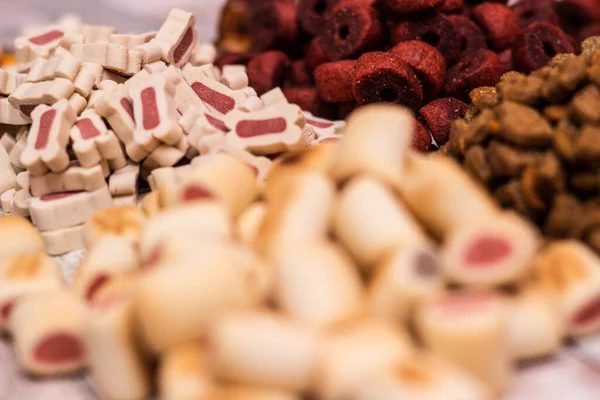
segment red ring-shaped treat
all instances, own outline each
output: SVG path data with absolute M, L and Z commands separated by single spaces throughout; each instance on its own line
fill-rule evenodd
M 309 86 L 313 84 L 313 80 L 312 75 L 307 72 L 304 59 L 296 60 L 291 62 L 291 67 L 288 74 L 286 78 L 286 85 L 295 87 L 302 86 Z
M 574 50 L 570 37 L 563 32 L 559 27 L 545 22 L 536 22 L 521 31 L 517 37 L 512 48 L 512 53 L 515 64 L 518 70 L 528 73 L 538 69 L 544 66 L 556 55 L 562 53 L 572 53 Z
M 502 65 L 496 53 L 486 49 L 479 49 L 464 53 L 457 64 L 447 71 L 446 80 L 444 91 L 447 96 L 456 98 L 463 101 L 469 101 L 469 93 L 474 89 L 483 86 L 495 86 L 500 79 L 503 73 Z
M 408 14 L 427 10 L 431 10 L 439 8 L 443 6 L 446 0 L 384 0 L 385 3 L 390 9 L 399 14 Z
M 316 88 L 287 88 L 282 90 L 289 103 L 298 105 L 302 110 L 307 111 L 322 118 L 331 119 L 335 119 L 337 115 L 337 109 L 333 104 L 325 102 L 320 98 L 319 93 Z
M 558 24 L 558 18 L 554 9 L 555 0 L 520 0 L 519 2 L 511 6 L 511 8 L 519 20 L 520 27 L 524 28 L 535 22 L 547 22 L 553 24 Z
M 298 0 L 297 5 L 298 19 L 299 17 L 300 24 L 305 31 L 312 35 L 319 35 L 324 27 L 325 25 L 325 19 L 328 12 L 330 12 L 339 0 Z
M 396 44 L 411 40 L 419 40 L 431 45 L 437 49 L 445 58 L 447 65 L 452 65 L 458 58 L 460 51 L 460 39 L 451 21 L 445 15 L 438 13 L 428 14 L 430 13 L 404 19 L 393 28 L 391 34 L 392 43 Z
M 323 38 L 318 36 L 311 40 L 306 49 L 304 57 L 305 61 L 305 65 L 307 72 L 312 74 L 317 67 L 322 64 L 330 61 L 325 51 L 325 44 Z
M 470 19 L 462 15 L 452 15 L 447 17 L 452 23 L 456 32 L 459 36 L 460 44 L 460 50 L 461 54 L 464 52 L 484 48 L 488 48 L 485 36 L 481 29 Z
M 356 2 L 342 2 L 328 16 L 325 23 L 326 25 L 322 35 L 325 46 L 325 53 L 329 59 L 334 61 L 353 57 L 370 50 L 376 47 L 382 39 L 383 35 L 383 26 L 378 13 L 373 7 Z
M 276 87 L 281 86 L 291 63 L 287 55 L 280 51 L 275 50 L 262 53 L 253 58 L 248 65 L 247 72 L 250 86 L 254 88 L 259 96 Z
M 327 63 L 321 65 L 315 70 L 314 75 L 315 83 L 321 98 L 325 101 L 333 103 L 342 103 L 354 100 L 352 89 L 352 81 L 353 71 L 356 61 L 352 60 L 343 60 L 341 61 L 335 61 Z
M 444 83 L 446 67 L 445 59 L 439 51 L 432 46 L 424 42 L 418 41 L 406 41 L 398 44 L 389 51 L 394 54 L 403 61 L 410 65 L 413 70 L 422 83 L 424 100 L 430 101 L 437 97 Z
M 296 9 L 294 3 L 290 1 L 262 0 L 255 2 L 252 6 L 250 20 L 250 29 L 252 33 L 252 46 L 254 50 L 259 52 L 270 49 L 277 48 L 284 49 L 289 47 L 296 43 L 298 34 Z
M 431 134 L 439 146 L 446 144 L 449 138 L 450 128 L 453 121 L 457 119 L 463 118 L 468 109 L 468 105 L 460 100 L 453 98 L 440 98 L 422 107 L 419 112 Z
M 413 120 L 414 126 L 412 145 L 413 149 L 415 149 L 420 152 L 425 153 L 429 151 L 432 145 L 432 139 L 430 134 L 426 127 L 420 122 L 415 119 Z
M 423 90 L 420 81 L 410 66 L 392 53 L 382 52 L 370 52 L 362 55 L 357 61 L 354 68 L 352 88 L 354 98 L 359 105 L 374 103 L 383 103 L 400 104 L 416 110 L 423 103 Z
M 438 10 L 441 12 L 446 13 L 458 13 L 462 11 L 464 6 L 464 1 L 462 0 L 446 0 L 442 7 Z
M 519 31 L 519 20 L 515 13 L 508 7 L 502 4 L 485 2 L 472 9 L 472 18 L 481 28 L 487 36 L 489 44 L 497 51 L 501 51 L 511 46 Z
M 570 35 L 576 35 L 583 27 L 595 22 L 600 22 L 600 2 L 597 0 L 563 0 L 555 3 L 555 9 L 559 19 L 559 23 L 564 32 Z

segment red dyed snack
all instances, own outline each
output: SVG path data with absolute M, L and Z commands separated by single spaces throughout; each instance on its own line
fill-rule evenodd
M 555 3 L 555 8 L 559 19 L 560 27 L 568 34 L 576 36 L 577 32 L 583 27 L 589 24 L 600 21 L 600 3 L 596 0 L 564 0 Z
M 305 65 L 307 72 L 312 74 L 317 67 L 322 64 L 330 61 L 325 51 L 325 44 L 323 39 L 319 36 L 312 39 L 306 49 L 305 54 Z
M 285 76 L 289 68 L 291 63 L 286 54 L 280 51 L 268 51 L 258 55 L 252 59 L 248 65 L 247 70 L 250 85 L 254 88 L 259 96 L 274 88 L 282 85 Z
M 335 103 L 339 103 L 348 102 L 353 100 L 352 85 L 352 81 L 353 71 L 356 61 L 352 60 L 344 60 L 326 63 L 321 65 L 315 70 L 314 75 L 316 86 L 322 99 L 328 102 Z
M 464 101 L 468 101 L 470 91 L 478 87 L 485 86 L 495 86 L 499 80 L 503 73 L 502 65 L 498 57 L 494 52 L 484 49 L 479 49 L 464 53 L 457 64 L 447 71 L 446 82 L 444 87 L 444 91 L 447 96 L 456 98 Z
M 484 48 L 482 49 L 488 48 L 485 36 L 481 29 L 473 21 L 466 17 L 461 15 L 453 15 L 447 17 L 452 23 L 456 32 L 459 36 L 460 42 L 460 52 L 462 53 L 468 51 Z
M 582 30 L 579 35 L 579 40 L 582 41 L 590 37 L 596 36 L 600 36 L 600 22 L 597 23 L 589 25 Z
M 431 45 L 437 49 L 445 58 L 447 65 L 452 65 L 458 58 L 460 51 L 460 39 L 451 21 L 445 16 L 439 13 L 426 14 L 405 19 L 396 25 L 391 32 L 392 43 L 396 44 L 411 40 L 419 40 Z
M 325 23 L 326 25 L 322 35 L 325 46 L 325 53 L 329 59 L 334 61 L 359 55 L 374 48 L 381 42 L 383 35 L 383 26 L 377 11 L 373 7 L 352 1 L 354 2 L 343 2 L 337 6 L 327 18 Z
M 297 4 L 298 16 L 300 24 L 305 31 L 312 35 L 319 35 L 324 27 L 325 25 L 325 19 L 328 12 L 330 12 L 339 0 L 298 0 Z
M 421 83 L 410 66 L 392 53 L 380 52 L 371 52 L 363 54 L 356 62 L 353 75 L 352 89 L 354 98 L 359 105 L 379 102 L 401 104 L 416 110 L 423 103 L 423 91 Z
M 472 11 L 472 17 L 485 33 L 491 46 L 497 51 L 501 51 L 511 46 L 519 31 L 519 21 L 517 16 L 511 9 L 504 5 L 495 3 L 486 2 L 475 7 Z
M 415 119 L 414 121 L 414 129 L 412 145 L 413 148 L 423 153 L 425 153 L 429 151 L 432 145 L 432 139 L 430 133 L 424 125 Z
M 288 88 L 283 90 L 283 92 L 289 102 L 297 105 L 303 110 L 311 112 L 314 115 L 320 115 L 322 118 L 333 119 L 337 118 L 337 109 L 333 104 L 325 102 L 319 97 L 319 93 L 316 88 Z
M 248 53 L 223 53 L 215 60 L 214 65 L 222 69 L 223 66 L 228 65 L 243 65 L 247 66 L 250 61 L 253 57 L 253 55 Z
M 419 112 L 431 134 L 439 146 L 441 146 L 448 142 L 451 124 L 455 119 L 463 118 L 468 109 L 468 105 L 460 100 L 453 98 L 440 98 L 422 107 Z
M 443 6 L 446 0 L 384 0 L 385 4 L 392 10 L 397 13 L 402 14 L 407 14 L 412 13 L 439 8 Z
M 524 28 L 535 22 L 547 22 L 553 24 L 558 24 L 558 18 L 554 9 L 555 0 L 522 0 L 515 4 L 511 8 L 519 20 L 520 27 Z
M 301 60 L 296 60 L 291 63 L 291 67 L 285 82 L 286 85 L 291 86 L 312 86 L 313 82 L 312 74 L 309 74 L 306 69 L 304 60 L 300 59 Z
M 286 49 L 296 43 L 298 34 L 296 9 L 294 3 L 290 1 L 263 0 L 253 3 L 250 22 L 250 27 L 253 37 L 252 46 L 254 50 L 259 52 L 269 49 Z
M 521 31 L 517 37 L 512 48 L 512 53 L 515 64 L 518 70 L 528 73 L 544 66 L 556 55 L 560 53 L 572 53 L 574 49 L 570 39 L 559 27 L 545 22 L 536 22 Z
M 512 71 L 516 70 L 515 69 L 515 67 L 511 49 L 508 49 L 498 54 L 499 59 L 501 63 L 502 67 L 504 73 Z
M 438 95 L 444 83 L 446 67 L 446 63 L 442 54 L 429 44 L 419 41 L 409 41 L 400 43 L 394 47 L 389 51 L 408 64 L 409 64 L 420 80 L 423 87 L 423 95 L 425 101 L 431 101 Z
M 458 13 L 462 11 L 464 6 L 464 4 L 463 0 L 446 0 L 444 4 L 440 9 L 441 12 L 446 13 Z

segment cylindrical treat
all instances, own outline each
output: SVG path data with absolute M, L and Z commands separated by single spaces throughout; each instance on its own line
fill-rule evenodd
M 415 119 L 413 120 L 414 128 L 412 144 L 412 148 L 417 151 L 423 153 L 427 153 L 431 148 L 433 144 L 431 135 L 428 129 L 420 122 Z
M 306 322 L 317 325 L 326 325 L 354 318 L 364 313 L 364 293 L 361 278 L 356 267 L 350 258 L 338 247 L 332 243 L 324 241 L 299 246 L 291 249 L 279 258 L 275 264 L 275 299 L 283 312 Z
M 207 399 L 210 393 L 214 390 L 209 368 L 207 352 L 203 344 L 199 341 L 191 341 L 175 345 L 163 353 L 161 357 L 158 378 L 159 395 L 162 400 L 184 400 Z
M 399 14 L 407 14 L 440 8 L 447 0 L 385 0 L 385 4 L 389 7 L 395 12 Z
M 419 112 L 431 134 L 439 147 L 446 144 L 449 138 L 451 124 L 455 119 L 463 118 L 468 109 L 468 105 L 461 101 L 453 98 L 440 98 L 422 107 Z
M 32 254 L 45 252 L 45 244 L 43 239 L 36 228 L 25 218 L 17 216 L 2 216 L 0 219 L 0 261 L 13 255 L 24 254 Z
M 400 104 L 416 110 L 423 102 L 423 87 L 417 76 L 409 64 L 393 53 L 377 52 L 370 52 L 362 55 L 357 61 L 354 67 L 352 79 L 352 91 L 354 98 L 359 105 L 371 103 L 385 103 Z
M 316 86 L 322 99 L 328 102 L 337 103 L 353 101 L 352 86 L 352 73 L 356 61 L 352 60 L 341 60 L 322 64 L 316 68 L 314 74 Z
M 409 335 L 397 326 L 380 321 L 361 320 L 356 322 L 341 325 L 331 330 L 324 339 L 317 369 L 316 382 L 317 393 L 325 400 L 335 400 L 347 398 L 351 396 L 357 385 L 376 371 L 388 368 L 412 356 L 413 348 Z
M 368 286 L 368 305 L 371 315 L 398 324 L 404 324 L 409 323 L 414 311 L 421 303 L 442 293 L 444 286 L 444 280 L 439 263 L 436 249 L 431 244 L 424 242 L 410 242 L 397 247 L 377 266 Z
M 413 125 L 411 114 L 405 109 L 400 107 L 388 105 L 371 105 L 360 109 L 352 114 L 348 121 L 343 137 L 337 145 L 336 156 L 331 169 L 331 175 L 338 181 L 343 181 L 355 175 L 365 173 L 374 176 L 394 185 L 400 184 L 403 179 L 403 171 L 407 153 L 411 146 Z
M 509 352 L 507 331 L 506 310 L 501 297 L 490 292 L 458 292 L 445 295 L 423 306 L 417 313 L 417 325 L 420 336 L 426 346 L 434 352 L 463 368 L 468 372 L 485 382 L 496 395 L 506 389 L 512 374 L 511 356 Z
M 528 268 L 541 243 L 537 229 L 526 220 L 516 214 L 502 213 L 483 216 L 459 225 L 450 230 L 444 238 L 440 254 L 441 265 L 445 275 L 448 279 L 461 284 L 472 286 L 494 286 L 518 282 L 528 272 Z
M 547 22 L 555 25 L 558 24 L 558 17 L 554 6 L 558 3 L 553 0 L 520 0 L 520 1 L 512 5 L 511 8 L 518 18 L 521 29 L 526 27 L 536 22 Z
M 8 256 L 0 261 L 0 331 L 8 329 L 10 317 L 15 306 L 20 299 L 30 294 L 44 291 L 50 289 L 59 288 L 62 284 L 62 274 L 58 265 L 54 260 L 42 253 L 36 254 L 24 254 Z
M 457 63 L 447 71 L 446 80 L 444 91 L 447 95 L 465 101 L 469 101 L 469 93 L 476 88 L 486 86 L 495 86 L 498 82 L 504 72 L 502 65 L 497 54 L 487 49 L 479 49 L 465 52 L 464 52 Z
M 301 396 L 293 391 L 284 390 L 269 388 L 259 388 L 251 386 L 239 385 L 230 385 L 226 386 L 218 386 L 210 393 L 205 397 L 203 397 L 203 400 L 301 400 Z
M 84 235 L 84 224 L 55 230 L 40 232 L 46 244 L 46 253 L 53 256 L 61 255 L 75 250 L 79 250 L 85 248 Z
M 312 35 L 320 35 L 326 24 L 325 19 L 327 15 L 333 8 L 337 4 L 339 0 L 298 0 L 296 7 L 298 11 L 298 16 L 300 24 L 305 31 Z
M 501 51 L 511 46 L 519 31 L 519 21 L 517 15 L 509 8 L 506 5 L 488 2 L 486 2 L 477 6 L 472 9 L 472 18 L 482 29 L 486 35 L 489 43 L 497 51 Z
M 459 36 L 461 45 L 460 48 L 461 54 L 464 52 L 488 47 L 484 33 L 481 30 L 471 19 L 463 15 L 449 15 L 448 18 L 452 23 L 455 30 Z
M 582 26 L 585 26 L 594 22 L 600 20 L 600 6 L 596 0 L 562 0 L 555 3 L 555 9 L 559 18 L 559 22 L 562 29 L 569 34 L 574 34 L 580 30 Z
M 509 320 L 508 324 L 509 350 L 514 360 L 530 360 L 550 356 L 558 353 L 561 348 L 564 331 L 564 326 L 560 312 L 555 306 L 550 296 L 540 288 L 531 286 L 509 299 Z
M 555 55 L 563 53 L 573 53 L 574 49 L 569 37 L 558 27 L 546 22 L 536 22 L 521 30 L 512 45 L 512 51 L 515 64 L 518 70 L 525 72 L 531 72 L 545 66 Z
M 349 58 L 357 56 L 376 47 L 380 42 L 382 38 L 384 28 L 377 10 L 366 2 L 340 2 L 326 18 L 324 28 L 321 36 L 324 41 L 325 53 L 329 59 L 335 61 Z
M 145 221 L 144 214 L 135 206 L 124 205 L 107 208 L 96 213 L 84 224 L 84 235 L 87 249 L 100 241 L 104 236 L 118 236 L 129 240 L 133 243 L 138 243 L 140 233 Z
M 441 238 L 454 227 L 458 227 L 466 222 L 499 212 L 498 208 L 490 196 L 467 175 L 456 162 L 443 156 L 436 156 L 426 157 L 412 153 L 406 168 L 405 175 L 398 188 L 404 201 L 406 202 L 410 209 L 429 231 Z
M 446 68 L 446 63 L 442 54 L 432 46 L 422 41 L 409 41 L 400 43 L 393 47 L 390 51 L 412 68 L 422 84 L 424 100 L 430 101 L 436 98 L 443 86 Z
M 289 178 L 269 194 L 269 206 L 259 230 L 255 246 L 258 252 L 269 259 L 275 258 L 280 254 L 285 256 L 287 249 L 308 242 L 318 241 L 326 237 L 333 209 L 335 197 L 335 188 L 333 182 L 322 173 L 305 171 L 294 174 L 290 174 Z
M 572 240 L 556 241 L 549 245 L 537 255 L 533 263 L 533 274 L 535 282 L 539 283 L 542 289 L 546 290 L 558 306 L 561 317 L 565 324 L 566 333 L 570 335 L 582 335 L 597 332 L 600 326 L 600 259 L 589 247 L 578 241 Z
M 82 302 L 75 296 L 64 289 L 54 289 L 27 296 L 18 302 L 12 313 L 10 324 L 10 329 L 14 338 L 14 343 L 17 359 L 25 371 L 36 376 L 55 376 L 74 372 L 79 370 L 85 366 L 87 355 L 83 340 L 84 320 L 84 307 Z
M 360 400 L 369 400 L 373 399 L 382 400 L 414 399 L 445 400 L 451 399 L 472 400 L 488 399 L 492 398 L 489 390 L 483 386 L 480 380 L 467 373 L 463 370 L 435 355 L 424 352 L 397 363 L 391 367 L 375 373 L 356 383 L 356 389 L 353 394 L 353 399 Z
M 141 279 L 135 298 L 135 306 L 137 319 L 145 344 L 155 353 L 163 351 L 171 346 L 184 341 L 198 339 L 204 334 L 209 324 L 215 317 L 231 310 L 247 306 L 250 301 L 250 294 L 239 269 L 231 259 L 224 258 L 221 260 L 215 259 L 199 268 L 195 263 L 182 263 L 166 268 L 155 269 Z
M 250 86 L 254 88 L 259 96 L 276 87 L 281 86 L 291 64 L 290 60 L 285 53 L 278 51 L 268 51 L 255 56 L 248 65 L 247 72 Z
M 297 321 L 263 311 L 254 311 L 241 313 L 231 313 L 218 319 L 207 334 L 210 351 L 210 362 L 216 377 L 229 382 L 297 391 L 305 391 L 311 386 L 315 373 L 319 351 L 319 336 L 316 329 Z
M 252 33 L 252 48 L 257 52 L 279 48 L 284 49 L 289 48 L 296 43 L 298 34 L 297 27 L 297 15 L 295 6 L 293 2 L 285 1 L 270 1 L 265 1 L 253 2 L 250 17 L 250 30 Z
M 124 277 L 128 275 L 132 275 L 139 266 L 140 262 L 137 250 L 133 243 L 125 238 L 117 236 L 105 236 L 89 248 L 87 253 L 79 265 L 74 275 L 72 286 L 75 292 L 80 298 L 89 303 L 93 301 L 95 297 L 105 285 L 109 284 L 112 280 Z
M 333 229 L 336 235 L 363 269 L 370 271 L 393 247 L 415 241 L 425 241 L 425 236 L 419 225 L 407 209 L 395 196 L 393 192 L 378 180 L 368 177 L 356 177 L 344 186 L 339 196 L 339 200 L 334 208 Z
M 147 361 L 139 345 L 134 324 L 133 305 L 134 283 L 126 281 L 112 283 L 105 286 L 93 300 L 86 316 L 84 335 L 92 384 L 102 399 L 111 400 L 142 400 L 147 398 L 151 393 L 149 369 Z
M 323 37 L 317 36 L 312 39 L 308 45 L 305 52 L 305 67 L 308 73 L 312 74 L 318 66 L 327 62 L 330 61 L 326 53 L 325 47 L 326 47 L 325 41 Z

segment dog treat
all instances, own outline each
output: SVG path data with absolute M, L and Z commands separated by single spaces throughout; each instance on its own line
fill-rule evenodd
M 118 169 L 124 167 L 126 162 L 118 139 L 112 131 L 108 130 L 100 116 L 93 110 L 87 110 L 76 119 L 73 127 L 70 131 L 70 135 L 72 142 L 72 147 L 79 162 L 82 166 L 88 168 L 98 164 L 103 160 L 107 160 L 112 169 Z
M 132 76 L 140 71 L 145 60 L 144 53 L 136 48 L 132 49 L 125 46 L 104 42 L 93 42 L 95 43 L 77 44 L 73 45 L 71 49 L 71 54 L 76 58 L 83 63 L 85 62 L 97 64 L 108 70 L 127 76 Z
M 16 183 L 17 176 L 12 166 L 8 152 L 6 151 L 4 147 L 0 146 L 0 194 L 6 192 L 6 191 L 15 187 Z
M 83 43 L 85 37 L 73 31 L 69 32 L 57 27 L 49 27 L 46 31 L 36 32 L 32 35 L 15 39 L 15 57 L 19 63 L 26 63 L 33 60 L 37 57 L 48 59 L 59 45 L 69 49 L 74 43 Z
M 20 86 L 26 79 L 26 75 L 15 72 L 11 72 L 4 70 L 0 70 L 0 94 L 8 96 L 14 92 L 18 86 Z
M 64 172 L 56 173 L 49 173 L 39 176 L 29 176 L 31 195 L 38 197 L 52 193 L 85 191 L 92 192 L 100 189 L 106 186 L 105 178 L 109 172 L 108 165 L 105 163 L 88 168 L 84 168 L 76 161 L 72 161 Z
M 109 178 L 109 189 L 112 196 L 137 195 L 137 183 L 140 169 L 138 165 L 128 165 L 115 171 Z
M 42 231 L 51 231 L 63 228 L 72 227 L 84 223 L 96 212 L 102 209 L 110 206 L 112 201 L 108 188 L 106 186 L 93 192 L 68 192 L 52 193 L 31 199 L 30 206 L 30 211 L 32 220 L 37 227 Z
M 38 176 L 43 174 L 50 170 L 53 172 L 62 172 L 69 166 L 69 159 L 66 148 L 69 140 L 69 129 L 75 121 L 75 116 L 73 111 L 66 100 L 62 100 L 53 106 L 42 105 L 36 108 L 32 114 L 33 123 L 28 136 L 27 145 L 21 156 L 21 162 L 28 170 L 32 176 Z
M 194 26 L 196 21 L 195 17 L 192 13 L 177 9 L 172 9 L 165 22 L 161 27 L 153 40 L 159 45 L 162 51 L 162 60 L 169 64 L 181 67 L 186 64 L 192 53 L 196 44 L 197 37 L 197 33 Z
M 10 125 L 28 125 L 31 121 L 29 117 L 20 111 L 20 109 L 12 106 L 7 98 L 0 98 L 0 123 Z
M 87 62 L 83 62 L 81 68 L 73 82 L 75 92 L 82 96 L 87 98 L 91 92 L 93 87 L 97 86 L 99 83 L 103 73 L 103 69 L 101 65 L 93 63 Z
M 450 361 L 470 372 L 487 384 L 492 392 L 497 393 L 505 389 L 512 373 L 510 363 L 511 357 L 508 347 L 508 341 L 505 334 L 506 322 L 504 317 L 505 309 L 500 297 L 488 292 L 459 292 L 445 295 L 427 304 L 423 305 L 417 313 L 417 320 L 418 330 L 425 345 L 436 353 L 445 357 Z
M 2 216 L 0 219 L 0 260 L 16 255 L 23 254 L 30 254 L 43 253 L 45 249 L 45 244 L 37 229 L 35 229 L 27 219 L 17 216 Z
M 52 289 L 59 288 L 62 284 L 62 276 L 59 266 L 49 257 L 41 253 L 33 254 L 17 254 L 10 256 L 4 257 L 0 263 L 0 331 L 5 331 L 9 328 L 12 312 L 19 300 L 25 298 L 30 295 Z
M 16 143 L 16 138 L 11 135 L 10 133 L 6 132 L 2 133 L 0 130 L 0 146 L 2 146 L 8 155 L 9 154 L 10 154 Z
M 207 351 L 201 342 L 197 341 L 192 341 L 179 344 L 164 352 L 161 357 L 158 375 L 158 382 L 160 398 L 164 400 L 181 400 L 197 398 L 205 398 L 213 389 L 214 384 L 211 379 Z
M 52 80 L 56 78 L 62 78 L 74 81 L 78 74 L 82 66 L 80 61 L 75 58 L 68 52 L 60 56 L 53 57 L 47 60 L 39 58 L 33 64 L 26 78 L 26 82 L 32 83 Z
M 210 361 L 217 377 L 233 383 L 264 386 L 293 391 L 303 391 L 309 387 L 316 371 L 319 339 L 316 330 L 300 322 L 266 312 L 258 311 L 246 311 L 248 312 L 231 313 L 218 319 L 208 334 L 208 341 L 211 349 Z
M 51 105 L 56 103 L 63 99 L 69 98 L 74 91 L 74 85 L 70 80 L 62 78 L 56 78 L 52 80 L 34 83 L 23 83 L 7 98 L 12 106 L 19 109 L 25 116 L 30 117 L 38 105 Z
M 14 200 L 14 197 L 16 193 L 16 189 L 11 189 L 5 191 L 5 192 L 0 195 L 0 206 L 4 215 L 11 215 L 12 213 L 13 204 Z
M 336 235 L 362 267 L 366 270 L 371 270 L 394 246 L 406 244 L 413 241 L 425 241 L 425 236 L 419 225 L 405 206 L 396 199 L 392 191 L 375 179 L 367 177 L 358 177 L 349 181 L 343 188 L 339 195 L 333 214 L 333 228 Z
M 20 364 L 28 373 L 38 376 L 55 376 L 71 373 L 82 369 L 86 362 L 86 352 L 83 341 L 84 319 L 84 308 L 82 303 L 73 295 L 63 288 L 45 291 L 27 296 L 18 302 L 11 314 L 10 329 L 13 335 L 16 355 Z
M 26 171 L 25 171 L 18 173 L 16 177 L 15 186 L 16 190 L 27 189 L 28 191 L 30 187 L 29 178 L 29 173 Z
M 175 87 L 174 99 L 177 110 L 183 115 L 190 107 L 195 106 L 208 110 L 205 105 L 204 105 L 190 85 L 186 82 L 181 71 L 174 66 L 170 66 L 162 72 L 171 82 Z
M 76 226 L 41 232 L 42 237 L 46 243 L 46 250 L 49 255 L 60 255 L 75 250 L 82 249 L 84 248 L 83 225 L 78 225 Z
M 16 190 L 13 198 L 11 212 L 15 215 L 25 217 L 29 217 L 29 198 L 31 197 L 30 193 L 28 189 L 22 189 L 20 190 Z
M 114 33 L 109 36 L 108 41 L 110 43 L 127 46 L 128 47 L 136 47 L 146 43 L 153 39 L 156 35 L 156 32 L 144 32 L 140 33 L 136 33 L 124 34 Z
M 85 223 L 84 227 L 85 247 L 89 249 L 98 243 L 106 236 L 118 236 L 126 239 L 134 243 L 138 242 L 141 230 L 145 220 L 142 212 L 133 206 L 114 206 L 97 212 Z
M 246 100 L 247 96 L 242 90 L 233 90 L 216 80 L 216 77 L 211 77 L 206 74 L 207 67 L 214 71 L 212 64 L 208 64 L 202 67 L 187 67 L 183 68 L 183 75 L 185 80 L 208 109 L 217 116 L 226 114 L 240 106 Z

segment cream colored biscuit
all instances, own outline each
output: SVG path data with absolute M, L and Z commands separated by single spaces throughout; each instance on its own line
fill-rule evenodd
M 105 124 L 100 116 L 94 110 L 87 110 L 76 120 L 74 125 L 70 132 L 70 136 L 72 140 L 72 147 L 79 161 L 83 167 L 91 167 L 105 160 L 115 164 L 119 168 L 123 167 L 126 163 L 125 157 L 118 139 L 112 131 L 107 129 Z
M 137 195 L 137 183 L 140 169 L 139 165 L 128 165 L 115 171 L 109 178 L 109 188 L 112 196 Z
M 1 194 L 15 187 L 16 181 L 17 176 L 12 166 L 8 152 L 6 151 L 4 147 L 0 146 L 0 194 Z
M 142 164 L 140 173 L 142 178 L 146 179 L 154 169 L 174 166 L 176 164 L 184 158 L 189 148 L 189 143 L 186 136 L 182 136 L 181 140 L 173 146 L 164 144 L 161 144 L 152 151 Z
M 85 43 L 107 42 L 111 36 L 117 32 L 116 28 L 111 26 L 95 25 L 83 24 L 80 28 L 81 33 L 85 36 Z
M 12 107 L 7 97 L 2 97 L 4 98 L 0 98 L 0 123 L 4 124 L 13 125 L 27 125 L 31 123 L 31 118 L 21 112 L 19 108 Z
M 83 62 L 82 66 L 74 80 L 74 88 L 75 92 L 87 98 L 91 92 L 93 88 L 99 84 L 104 70 L 102 66 L 98 64 L 87 62 Z
M 138 33 L 122 34 L 114 33 L 110 35 L 108 39 L 109 43 L 131 47 L 135 47 L 143 44 L 148 42 L 156 36 L 156 32 L 144 32 L 142 33 Z
M 0 131 L 0 146 L 2 146 L 7 153 L 10 154 L 16 143 L 16 138 L 7 132 L 4 132 Z M 12 127 L 17 128 L 17 125 Z M 8 127 L 10 125 L 4 125 Z
M 16 189 L 13 188 L 6 191 L 0 195 L 0 206 L 2 210 L 3 215 L 11 215 L 14 213 L 12 212 L 14 201 L 14 197 L 16 193 Z
M 194 26 L 196 21 L 194 14 L 178 9 L 172 9 L 169 14 L 166 20 L 160 28 L 153 40 L 159 45 L 162 51 L 162 60 L 169 64 L 173 64 L 178 67 L 185 65 L 189 59 L 195 46 L 197 38 L 197 33 Z
M 278 87 L 267 92 L 260 96 L 260 98 L 263 102 L 265 107 L 277 107 L 281 105 L 285 105 L 289 103 L 282 90 Z M 256 92 L 253 93 L 256 95 Z
M 37 105 L 51 105 L 56 103 L 63 99 L 68 99 L 74 91 L 74 85 L 70 80 L 62 78 L 57 78 L 47 81 L 32 83 L 23 83 L 7 98 L 12 106 L 20 109 L 25 115 L 30 116 Z
M 69 105 L 74 112 L 76 116 L 78 116 L 86 109 L 87 105 L 87 101 L 84 97 L 77 93 L 73 93 L 68 99 Z
M 83 35 L 73 31 L 69 32 L 59 27 L 53 27 L 51 26 L 42 31 L 34 32 L 27 36 L 18 37 L 14 43 L 16 60 L 20 63 L 26 63 L 33 60 L 37 57 L 47 59 L 51 57 L 56 49 L 61 46 L 68 50 L 74 43 L 83 43 L 84 39 Z
M 48 254 L 54 256 L 61 255 L 75 250 L 84 249 L 83 229 L 83 225 L 79 225 L 71 227 L 65 228 L 50 231 L 40 232 L 46 244 Z
M 204 71 L 209 67 L 214 69 L 210 63 L 202 67 L 193 67 L 188 64 L 183 69 L 183 74 L 185 79 L 203 103 L 209 108 L 210 112 L 216 114 L 215 116 L 221 116 L 236 109 L 245 101 L 248 96 L 242 90 L 236 91 L 232 90 L 223 84 L 210 77 L 208 77 Z
M 30 186 L 29 179 L 29 173 L 26 171 L 24 171 L 17 174 L 15 187 L 17 191 L 18 190 L 24 189 L 29 190 Z
M 189 84 L 184 79 L 181 70 L 174 66 L 170 66 L 162 72 L 165 76 L 175 87 L 174 99 L 177 110 L 183 115 L 191 106 L 206 108 Z
M 197 43 L 194 47 L 189 61 L 192 65 L 197 66 L 201 66 L 207 64 L 213 64 L 216 59 L 217 55 L 217 50 L 215 46 L 211 44 L 207 43 Z
M 30 176 L 30 190 L 33 196 L 38 197 L 51 193 L 81 191 L 93 192 L 106 186 L 105 177 L 110 173 L 106 163 L 89 168 L 84 168 L 76 161 L 70 163 L 68 168 L 64 172 L 58 173 L 49 173 L 39 176 Z
M 55 56 L 48 59 L 39 58 L 35 60 L 27 76 L 26 82 L 31 83 L 54 80 L 56 78 L 63 78 L 74 82 L 81 68 L 81 62 L 74 57 L 68 52 L 67 52 L 59 56 Z
M 82 62 L 87 62 L 101 65 L 105 69 L 119 73 L 126 76 L 131 76 L 139 72 L 142 67 L 143 53 L 136 49 L 132 49 L 125 46 L 103 42 L 94 42 L 96 43 L 77 44 L 73 45 L 71 49 L 73 56 Z
M 25 81 L 27 77 L 25 74 L 21 74 L 17 72 L 8 71 L 0 69 L 0 94 L 7 96 L 13 93 L 16 89 L 19 86 Z

